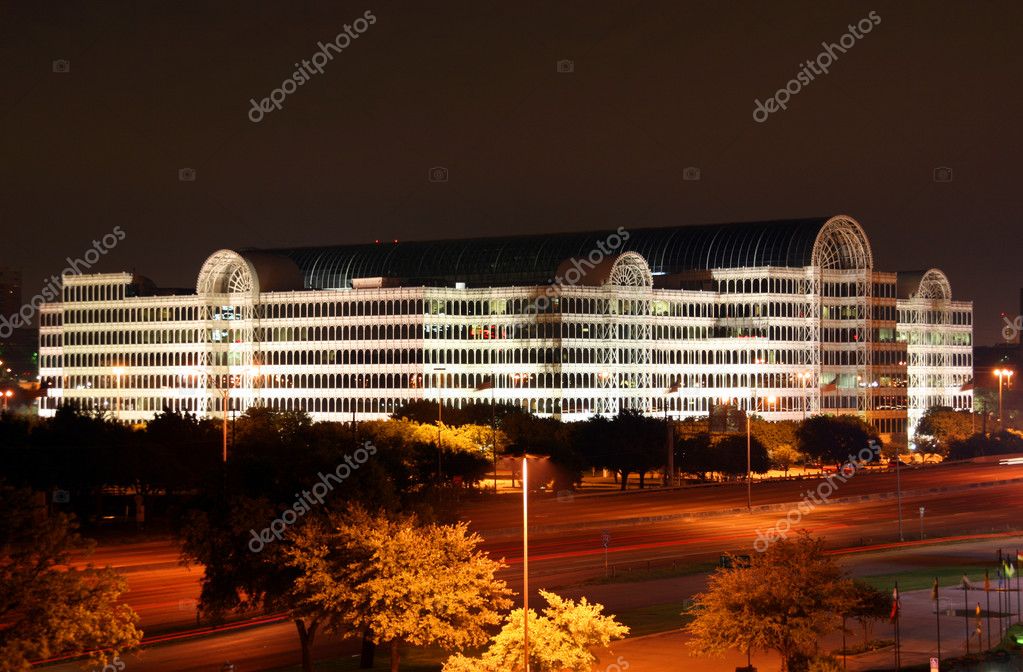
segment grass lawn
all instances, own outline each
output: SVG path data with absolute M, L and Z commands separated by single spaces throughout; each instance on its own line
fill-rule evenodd
M 905 592 L 932 588 L 934 577 L 938 578 L 940 587 L 947 587 L 960 586 L 963 574 L 967 575 L 975 588 L 983 589 L 984 566 L 969 565 L 971 566 L 954 566 L 917 569 L 905 572 L 857 577 L 880 590 L 891 590 L 897 580 L 901 591 Z M 997 579 L 994 575 L 995 571 L 991 570 L 991 584 L 993 588 L 997 586 Z

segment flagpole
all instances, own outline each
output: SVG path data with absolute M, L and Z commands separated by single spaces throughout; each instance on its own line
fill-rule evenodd
M 969 623 L 968 591 L 968 579 L 964 573 L 963 589 L 964 591 L 964 620 L 966 632 L 966 652 L 968 656 L 970 652 L 970 641 L 971 635 Z
M 939 582 L 937 577 L 935 577 L 934 588 L 934 599 L 936 619 L 937 641 L 937 656 L 940 670 L 941 654 L 941 641 L 940 618 Z
M 1023 609 L 1020 609 L 1020 550 L 1018 547 L 1016 550 L 1016 617 L 1022 621 L 1023 621 Z
M 986 595 L 987 611 L 987 631 L 988 649 L 991 649 L 991 622 L 990 599 L 990 588 L 989 571 L 985 568 L 985 583 L 984 587 Z
M 894 592 L 894 603 L 893 608 L 895 619 L 895 656 L 896 670 L 901 670 L 901 647 L 900 624 L 899 596 L 897 580 L 896 580 Z
M 1000 643 L 1003 635 L 1003 615 L 1004 611 L 1003 604 L 1003 587 L 1004 583 L 1003 578 L 1002 555 L 1002 550 L 998 548 L 998 587 L 997 591 L 998 611 L 998 618 L 999 632 L 997 642 Z

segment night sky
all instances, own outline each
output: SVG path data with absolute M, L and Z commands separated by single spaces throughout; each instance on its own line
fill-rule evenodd
M 865 226 L 881 270 L 939 267 L 948 273 L 956 297 L 975 300 L 978 343 L 1000 341 L 1001 312 L 1018 313 L 1023 97 L 1023 2 L 737 3 L 715 2 L 349 2 L 208 3 L 30 2 L 0 3 L 0 227 L 0 264 L 23 269 L 26 298 L 116 225 L 127 234 L 94 268 L 100 271 L 134 270 L 165 286 L 192 287 L 202 260 L 216 248 L 265 247 L 683 224 L 850 214 Z M 257 124 L 248 119 L 251 98 L 264 99 L 316 51 L 368 11 L 377 20 Z M 873 10 L 881 21 L 762 124 L 753 120 L 754 100 L 765 101 L 817 56 Z M 427 179 L 434 165 L 448 169 L 447 183 Z M 952 167 L 951 182 L 933 180 L 938 166 Z M 700 168 L 701 180 L 682 179 L 689 166 Z M 574 72 L 558 73 L 560 59 L 573 61 Z M 179 180 L 181 168 L 195 169 L 195 181 Z M 57 59 L 68 59 L 69 72 L 53 72 Z

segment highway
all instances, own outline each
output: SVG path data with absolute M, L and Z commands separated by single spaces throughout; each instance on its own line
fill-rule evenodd
M 531 496 L 530 574 L 532 588 L 555 588 L 604 574 L 604 552 L 600 537 L 603 530 L 610 532 L 608 559 L 619 571 L 640 568 L 647 562 L 692 562 L 716 559 L 722 551 L 752 552 L 758 533 L 774 527 L 792 507 L 777 505 L 776 510 L 745 512 L 745 485 L 731 485 L 566 497 Z M 998 483 L 1023 478 L 1023 466 L 1001 466 L 996 463 L 951 465 L 905 470 L 902 475 L 905 540 L 920 539 L 919 507 L 925 507 L 924 531 L 927 538 L 1016 530 L 1023 511 L 1023 482 Z M 146 636 L 195 627 L 195 602 L 201 568 L 185 569 L 178 564 L 178 551 L 170 541 L 103 547 L 91 560 L 95 565 L 110 564 L 126 575 L 130 588 L 125 600 L 140 613 Z M 238 672 L 278 667 L 298 662 L 297 636 L 293 624 L 286 622 L 159 644 L 125 660 L 131 670 L 162 672 L 213 671 L 228 658 L 239 665 Z M 831 548 L 883 545 L 899 541 L 897 499 L 880 495 L 895 491 L 895 474 L 860 472 L 831 493 L 830 501 L 804 516 L 791 530 L 804 529 L 826 537 Z M 515 589 L 521 586 L 521 537 L 514 532 L 521 523 L 521 496 L 509 495 L 463 506 L 462 517 L 486 539 L 484 546 L 511 566 L 501 574 Z M 821 483 L 819 479 L 754 484 L 754 506 L 791 504 Z M 672 592 L 639 583 L 606 594 L 608 609 L 666 602 Z M 321 635 L 316 657 L 354 653 L 358 646 Z M 584 594 L 603 593 L 605 586 L 587 586 Z M 49 669 L 71 671 L 75 665 L 64 663 Z M 703 517 L 679 517 L 696 512 Z

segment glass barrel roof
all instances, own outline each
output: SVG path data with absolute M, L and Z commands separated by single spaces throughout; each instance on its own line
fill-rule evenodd
M 406 285 L 448 286 L 462 281 L 468 286 L 496 286 L 537 285 L 551 283 L 561 262 L 572 257 L 585 258 L 603 242 L 605 250 L 613 246 L 618 233 L 608 230 L 586 232 L 427 241 L 389 242 L 266 250 L 292 259 L 302 271 L 305 288 L 350 288 L 354 278 L 386 277 L 398 278 Z M 632 251 L 644 256 L 655 275 L 695 270 L 766 266 L 801 267 L 810 265 L 814 243 L 827 218 L 815 218 L 726 224 L 627 229 L 628 238 L 614 252 Z

